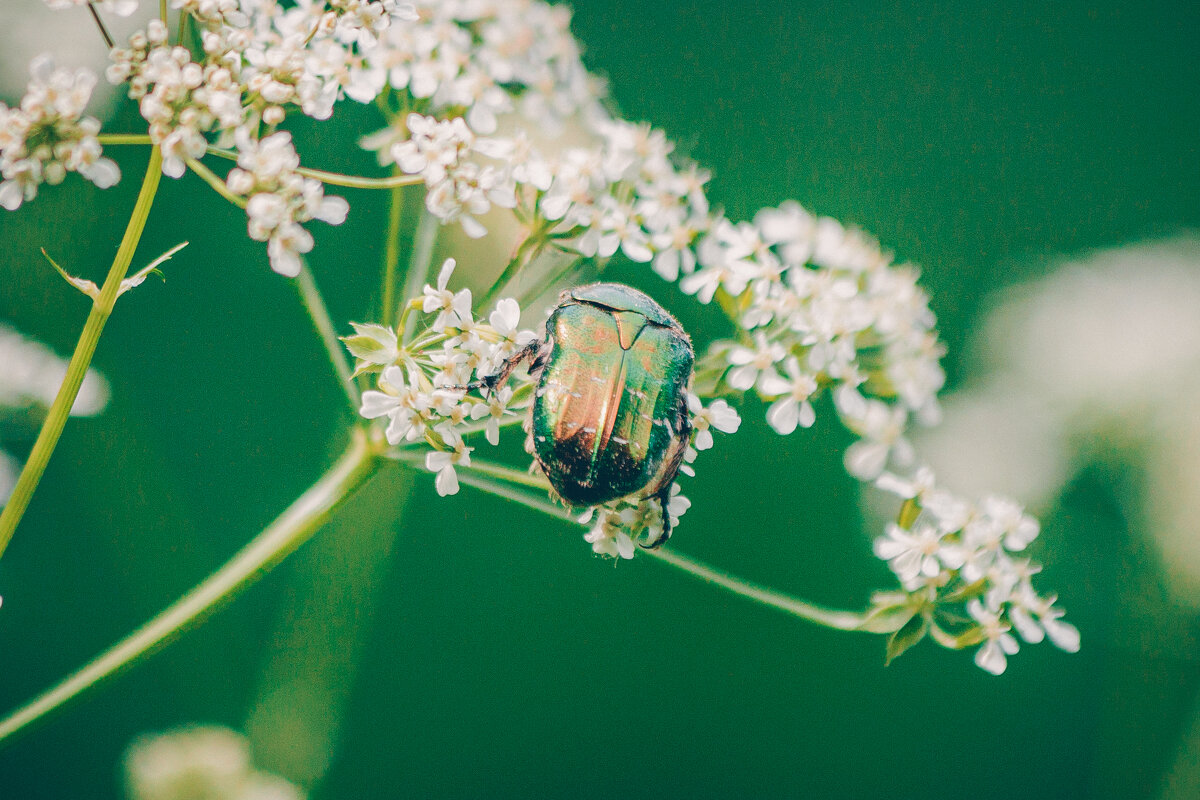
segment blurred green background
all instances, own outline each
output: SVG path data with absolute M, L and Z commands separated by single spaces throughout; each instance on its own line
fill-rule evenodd
M 1086 468 L 1047 518 L 1035 555 L 1048 564 L 1039 585 L 1059 596 L 1084 638 L 1079 655 L 1029 646 L 995 679 L 962 655 L 925 643 L 885 670 L 881 638 L 826 631 L 723 593 L 644 558 L 615 566 L 592 555 L 576 530 L 471 490 L 440 500 L 425 473 L 409 488 L 396 473 L 376 480 L 319 539 L 204 625 L 0 751 L 0 798 L 119 798 L 121 752 L 136 734 L 198 721 L 250 728 L 263 764 L 301 779 L 324 771 L 323 757 L 287 748 L 293 732 L 280 706 L 329 723 L 344 709 L 338 744 L 314 797 L 810 797 L 1155 798 L 1199 707 L 1200 654 L 1194 617 L 1129 611 L 1127 575 L 1144 553 L 1114 500 L 1127 464 Z M 1194 3 L 649 3 L 578 1 L 572 26 L 625 116 L 659 125 L 714 176 L 709 197 L 737 220 L 788 198 L 874 233 L 901 258 L 920 263 L 947 346 L 951 386 L 963 376 L 962 349 L 988 292 L 1040 273 L 1050 257 L 1200 225 L 1200 8 Z M 105 415 L 71 422 L 30 509 L 0 567 L 0 707 L 14 707 L 101 651 L 217 567 L 313 481 L 342 443 L 341 396 L 290 284 L 268 270 L 263 246 L 247 241 L 243 216 L 192 178 L 164 182 L 135 265 L 187 238 L 192 244 L 154 280 L 121 299 L 94 360 L 115 388 Z M 683 489 L 695 502 L 670 546 L 734 572 L 830 605 L 860 607 L 891 575 L 870 553 L 853 482 L 840 467 L 847 436 L 827 417 L 813 432 L 779 440 L 749 401 L 742 431 L 707 454 Z M 40 259 L 40 245 L 79 275 L 101 279 L 131 206 L 145 152 L 116 148 L 126 177 L 116 190 L 49 190 L 18 213 L 0 216 L 0 318 L 68 354 L 88 309 Z M 386 197 L 358 192 L 345 227 L 318 227 L 313 265 L 338 323 L 368 318 L 375 298 Z M 345 148 L 353 133 L 319 127 L 299 135 L 310 164 L 365 173 L 371 159 Z M 648 288 L 702 338 L 713 335 L 692 303 L 645 271 L 614 264 L 614 276 Z M 273 692 L 336 674 L 333 691 L 307 701 Z M 364 109 L 349 110 L 340 124 L 364 133 L 379 125 Z M 136 130 L 136 113 L 124 107 L 107 129 Z M 323 658 L 286 656 L 307 640 Z

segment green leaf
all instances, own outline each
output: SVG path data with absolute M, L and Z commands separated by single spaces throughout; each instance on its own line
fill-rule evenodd
M 904 592 L 879 592 L 872 597 L 872 606 L 857 629 L 867 632 L 876 633 L 893 633 L 902 628 L 915 613 L 910 597 Z
M 370 323 L 351 323 L 357 334 L 341 338 L 348 351 L 357 359 L 375 364 L 385 365 L 394 362 L 398 356 L 396 332 L 382 325 Z
M 890 636 L 887 644 L 886 661 L 887 665 L 925 637 L 930 627 L 929 617 L 923 614 L 913 616 L 898 630 Z

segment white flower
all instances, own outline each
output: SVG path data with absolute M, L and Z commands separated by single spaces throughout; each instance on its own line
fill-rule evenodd
M 379 382 L 380 389 L 363 392 L 360 415 L 367 419 L 386 417 L 390 420 L 384 434 L 390 444 L 395 445 L 403 441 L 416 441 L 424 434 L 424 424 L 421 416 L 431 405 L 430 400 L 411 387 L 400 367 L 393 365 L 384 369 Z
M 974 661 L 978 666 L 994 675 L 1000 675 L 1005 671 L 1007 664 L 1007 655 L 1014 655 L 1020 649 L 1017 641 L 1009 632 L 1010 626 L 1002 621 L 999 615 L 989 610 L 978 600 L 972 600 L 967 605 L 967 611 L 979 626 L 985 642 L 976 653 Z
M 919 524 L 911 532 L 891 522 L 887 528 L 886 535 L 875 540 L 874 549 L 875 555 L 888 562 L 889 566 L 903 584 L 910 584 L 920 576 L 932 579 L 942 573 L 943 568 L 956 569 L 963 564 L 963 556 L 960 548 L 942 541 L 945 535 L 934 526 Z
M 776 387 L 783 381 L 773 366 L 786 356 L 786 349 L 777 342 L 768 342 L 764 334 L 756 333 L 754 339 L 754 348 L 739 345 L 732 347 L 728 354 L 728 361 L 734 367 L 730 371 L 727 379 L 730 386 L 739 390 L 747 390 L 758 384 L 759 390 L 766 394 L 778 394 L 770 391 L 769 387 Z
M 439 272 L 436 288 L 426 285 L 423 289 L 422 309 L 424 313 L 438 312 L 438 316 L 431 327 L 435 331 L 442 331 L 447 327 L 456 327 L 464 322 L 472 319 L 470 289 L 463 289 L 456 293 L 447 289 L 448 281 L 456 266 L 455 258 L 447 258 Z
M 506 386 L 497 391 L 492 393 L 485 402 L 474 404 L 471 410 L 471 419 L 488 418 L 485 429 L 487 441 L 494 446 L 499 443 L 499 428 L 501 419 L 508 414 L 508 404 L 512 401 L 513 391 L 510 387 Z
M 912 447 L 903 436 L 908 414 L 903 407 L 889 405 L 877 400 L 868 400 L 862 410 L 862 416 L 855 418 L 846 418 L 846 424 L 862 436 L 861 440 L 854 443 L 847 449 L 844 460 L 848 473 L 862 480 L 870 480 L 879 476 L 887 464 L 890 454 L 901 464 L 907 464 L 912 458 Z
M 432 451 L 426 454 L 426 469 L 437 473 L 435 484 L 436 490 L 440 496 L 455 495 L 459 489 L 459 483 L 455 470 L 455 466 L 469 466 L 470 462 L 469 453 L 474 449 L 465 445 L 459 438 L 451 444 L 454 449 L 450 451 Z
M 706 450 L 713 446 L 712 428 L 725 433 L 735 433 L 742 422 L 737 412 L 722 399 L 715 400 L 706 409 L 702 404 L 700 398 L 694 394 L 688 393 L 688 406 L 695 434 L 693 445 L 696 450 Z
M 781 435 L 791 434 L 797 426 L 807 428 L 815 423 L 815 412 L 809 398 L 818 390 L 818 384 L 813 376 L 801 370 L 798 359 L 790 355 L 784 362 L 784 370 L 787 375 L 786 381 L 776 373 L 767 373 L 760 383 L 764 394 L 768 396 L 781 396 L 770 405 L 767 414 L 767 423 Z
M 1042 641 L 1043 633 L 1059 648 L 1068 652 L 1078 652 L 1080 645 L 1080 633 L 1076 627 L 1061 620 L 1065 612 L 1054 605 L 1055 596 L 1043 598 L 1026 582 L 1019 587 L 1008 610 L 1009 618 L 1018 632 L 1025 641 L 1032 644 Z

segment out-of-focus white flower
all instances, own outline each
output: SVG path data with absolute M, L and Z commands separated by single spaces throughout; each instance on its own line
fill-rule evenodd
M 1016 654 L 1020 648 L 1016 640 L 1009 632 L 1010 628 L 995 612 L 988 609 L 978 600 L 973 600 L 968 603 L 968 612 L 979 626 L 984 642 L 975 654 L 975 663 L 981 668 L 995 675 L 1003 674 L 1007 666 L 1007 656 Z
M 95 118 L 83 115 L 97 78 L 90 70 L 55 68 L 52 57 L 44 55 L 34 59 L 30 66 L 31 79 L 19 106 L 12 109 L 0 102 L 0 191 L 0 206 L 13 211 L 23 203 L 35 198 L 40 184 L 60 184 L 68 172 L 76 172 L 101 188 L 107 188 L 119 181 L 120 173 L 114 161 L 103 157 L 97 134 L 101 125 Z
M 6 452 L 0 449 L 0 508 L 6 503 L 16 483 L 20 470 L 20 463 Z
M 251 760 L 249 744 L 242 734 L 220 726 L 193 726 L 153 735 L 142 735 L 131 744 L 125 756 L 126 784 L 131 800 L 304 800 L 305 794 L 298 787 L 275 775 L 256 770 Z
M 54 400 L 66 374 L 67 363 L 42 344 L 26 337 L 0 322 L 0 406 L 23 408 L 37 404 L 48 408 Z M 101 412 L 107 403 L 109 395 L 108 382 L 95 369 L 88 369 L 71 411 L 72 416 L 92 416 Z

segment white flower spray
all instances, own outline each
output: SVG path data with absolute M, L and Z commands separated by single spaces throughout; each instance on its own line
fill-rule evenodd
M 488 236 L 487 215 L 510 213 L 522 232 L 511 262 L 482 297 L 451 287 L 456 261 L 447 259 L 433 284 L 383 310 L 384 324 L 356 324 L 344 343 L 355 359 L 354 376 L 370 375 L 374 384 L 355 403 L 394 457 L 425 466 L 442 496 L 456 494 L 468 475 L 487 474 L 534 490 L 547 488 L 543 476 L 488 463 L 479 452 L 499 442 L 502 430 L 526 419 L 534 384 L 522 370 L 496 392 L 470 390 L 538 336 L 520 326 L 521 313 L 537 293 L 518 280 L 541 255 L 552 254 L 564 264 L 537 280 L 546 287 L 617 257 L 641 265 L 704 305 L 715 304 L 733 325 L 734 335 L 711 343 L 697 362 L 688 404 L 692 427 L 680 472 L 691 476 L 697 454 L 714 446 L 713 432 L 735 434 L 743 420 L 730 402 L 752 391 L 766 404 L 766 425 L 782 436 L 808 430 L 827 406 L 858 439 L 844 453 L 847 472 L 902 498 L 900 513 L 874 547 L 896 575 L 901 590 L 878 595 L 860 627 L 891 634 L 891 658 L 927 635 L 949 648 L 977 647 L 977 664 L 999 674 L 1018 644 L 1047 638 L 1067 650 L 1078 648 L 1078 636 L 1049 597 L 1035 593 L 1030 579 L 1040 569 L 1021 556 L 1039 528 L 1015 503 L 992 496 L 972 504 L 943 490 L 908 441 L 911 424 L 937 421 L 942 349 L 916 268 L 894 262 L 871 237 L 788 202 L 739 223 L 712 209 L 704 193 L 709 174 L 679 157 L 663 132 L 613 117 L 602 104 L 603 86 L 583 69 L 566 8 L 533 0 L 307 1 L 298 3 L 171 0 L 195 33 L 191 44 L 156 18 L 112 51 L 107 79 L 124 87 L 146 123 L 144 142 L 159 148 L 163 174 L 177 178 L 190 170 L 246 213 L 249 237 L 265 243 L 271 269 L 304 280 L 303 256 L 315 248 L 308 222 L 343 223 L 350 209 L 345 200 L 325 193 L 328 184 L 369 188 L 422 185 L 425 211 L 439 225 L 457 224 L 471 238 Z M 103 188 L 117 181 L 116 166 L 101 156 L 98 122 L 82 115 L 95 77 L 37 61 L 28 93 L 18 109 L 0 108 L 0 203 L 12 210 L 74 170 Z M 357 178 L 307 169 L 287 124 L 297 114 L 323 121 L 346 101 L 379 107 L 386 123 L 361 143 L 397 173 L 391 178 Z M 636 495 L 587 510 L 585 540 L 598 553 L 625 559 L 664 538 L 663 508 Z M 673 526 L 691 504 L 675 486 L 664 511 Z M 204 162 L 212 157 L 234 163 L 222 177 Z M 569 145 L 554 137 L 569 124 L 577 130 Z M 127 11 L 126 0 L 107 0 L 103 10 Z M 81 3 L 47 0 L 53 8 Z

